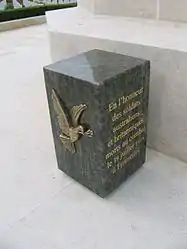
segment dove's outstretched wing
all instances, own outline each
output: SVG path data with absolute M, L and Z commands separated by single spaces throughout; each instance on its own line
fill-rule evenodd
M 73 155 L 76 151 L 75 146 L 75 144 L 71 142 L 71 141 L 67 139 L 67 137 L 62 134 L 59 136 L 59 137 L 61 141 L 67 150 L 69 150 Z
M 86 111 L 87 107 L 85 104 L 82 104 L 78 106 L 74 106 L 71 110 L 72 118 L 72 123 L 74 127 L 76 127 L 81 123 L 79 123 L 81 116 L 85 109 Z
M 52 100 L 53 106 L 57 116 L 58 122 L 60 128 L 62 133 L 59 138 L 65 147 L 67 149 L 73 153 L 75 152 L 75 148 L 74 144 L 70 141 L 69 132 L 70 127 L 69 124 L 67 117 L 60 103 L 60 101 L 54 89 L 52 89 Z
M 69 136 L 69 127 L 70 129 L 69 125 L 68 120 L 64 111 L 60 103 L 60 101 L 54 89 L 52 91 L 52 101 L 54 109 L 56 113 L 60 129 L 61 129 L 62 133 L 63 133 L 68 136 Z

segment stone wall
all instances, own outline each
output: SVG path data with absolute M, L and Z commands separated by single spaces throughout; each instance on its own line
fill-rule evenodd
M 132 17 L 138 17 L 158 19 L 187 22 L 187 0 L 132 0 L 120 0 L 116 1 L 112 0 L 79 0 L 80 5 L 84 6 L 93 12 L 97 14 L 105 14 L 125 16 Z

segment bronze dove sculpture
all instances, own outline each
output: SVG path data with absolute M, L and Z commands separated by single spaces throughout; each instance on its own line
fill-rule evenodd
M 85 135 L 89 138 L 93 136 L 93 131 L 90 129 L 86 131 L 84 127 L 82 127 L 84 126 L 79 124 L 81 116 L 86 109 L 87 109 L 87 105 L 83 104 L 82 104 L 78 106 L 74 106 L 69 114 L 70 121 L 68 118 L 64 110 L 56 93 L 54 89 L 52 89 L 52 101 L 55 112 L 57 116 L 58 122 L 61 132 L 59 136 L 59 138 L 66 149 L 70 151 L 71 153 L 75 153 L 76 152 L 75 143 L 81 136 Z

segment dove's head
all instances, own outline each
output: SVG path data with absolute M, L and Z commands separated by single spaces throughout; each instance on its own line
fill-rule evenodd
M 84 130 L 83 126 L 79 125 L 81 126 L 78 126 L 78 133 L 82 135 L 84 135 Z

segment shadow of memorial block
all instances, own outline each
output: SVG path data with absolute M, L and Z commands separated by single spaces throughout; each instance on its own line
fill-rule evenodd
M 144 164 L 146 155 L 147 125 L 149 92 L 150 62 L 144 60 L 123 55 L 99 50 L 92 50 L 68 59 L 60 61 L 44 67 L 44 74 L 53 134 L 57 160 L 59 169 L 100 196 L 105 197 L 109 194 Z

